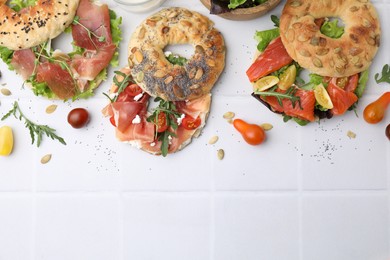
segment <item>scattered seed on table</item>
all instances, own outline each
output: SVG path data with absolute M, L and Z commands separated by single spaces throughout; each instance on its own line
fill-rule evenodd
M 217 152 L 217 156 L 219 160 L 222 160 L 223 159 L 225 154 L 223 149 L 219 149 Z
M 219 137 L 217 136 L 212 136 L 209 140 L 209 142 L 207 143 L 211 144 L 215 144 L 219 139 Z
M 46 113 L 49 114 L 53 113 L 57 108 L 57 105 L 53 104 L 51 105 L 49 105 L 46 109 Z
M 230 111 L 228 112 L 226 112 L 223 116 L 224 119 L 229 119 L 227 120 L 232 119 L 235 117 L 235 113 Z
M 273 127 L 273 125 L 268 123 L 264 123 L 260 125 L 263 129 L 264 131 L 268 131 L 272 129 Z
M 349 130 L 347 133 L 347 136 L 352 139 L 356 138 L 356 134 L 353 132 Z
M 3 95 L 6 96 L 10 96 L 12 94 L 10 90 L 6 88 L 3 88 L 0 90 Z
M 48 154 L 44 155 L 41 159 L 41 164 L 45 164 L 48 163 L 51 159 L 52 155 L 51 154 Z

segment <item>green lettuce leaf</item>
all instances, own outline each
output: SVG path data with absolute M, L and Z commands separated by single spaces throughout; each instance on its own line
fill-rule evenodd
M 359 76 L 359 79 L 357 87 L 354 92 L 357 96 L 359 99 L 362 96 L 365 89 L 366 88 L 369 77 L 369 70 L 364 70 L 366 71 L 361 72 Z
M 258 41 L 257 49 L 261 52 L 263 52 L 268 45 L 273 39 L 277 38 L 280 34 L 279 28 L 275 28 L 273 29 L 262 31 L 256 31 L 254 38 L 257 42 Z
M 267 0 L 230 0 L 230 2 L 228 6 L 229 9 L 234 9 L 238 7 L 243 5 L 243 7 L 250 7 L 261 4 L 267 2 Z
M 5 47 L 1 46 L 0 47 L 0 56 L 3 61 L 3 62 L 7 64 L 9 69 L 12 70 L 14 70 L 13 66 L 11 64 L 12 59 L 14 51 L 11 50 Z
M 331 38 L 335 38 L 335 39 L 339 38 L 343 35 L 344 31 L 344 27 L 339 27 L 338 24 L 338 20 L 336 19 L 332 21 L 325 21 L 320 30 L 323 34 Z
M 36 0 L 12 0 L 9 2 L 9 6 L 14 10 L 17 12 L 18 12 L 22 9 L 26 7 L 31 6 L 35 4 Z
M 111 32 L 112 36 L 112 40 L 115 44 L 118 47 L 122 39 L 122 30 L 121 32 L 120 26 L 122 23 L 122 17 L 117 17 L 116 13 L 114 11 L 110 10 L 109 12 L 110 16 Z M 117 49 L 110 63 L 112 66 L 117 67 L 119 64 L 119 53 L 118 49 Z
M 309 75 L 309 82 L 300 87 L 301 89 L 310 90 L 314 89 L 314 87 L 322 83 L 324 86 L 325 87 L 328 85 L 323 82 L 323 77 L 317 74 L 312 73 L 310 74 Z

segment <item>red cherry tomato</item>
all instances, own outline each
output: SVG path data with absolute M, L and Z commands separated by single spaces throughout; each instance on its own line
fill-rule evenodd
M 120 93 L 117 99 L 118 102 L 122 102 L 133 101 L 135 96 L 142 93 L 142 89 L 136 84 L 130 84 Z
M 375 101 L 371 103 L 364 109 L 363 116 L 366 122 L 373 124 L 379 123 L 383 118 L 386 110 L 388 106 L 390 103 L 390 92 L 385 92 L 384 94 Z
M 159 133 L 166 131 L 168 127 L 167 121 L 167 117 L 165 113 L 164 112 L 160 112 L 158 115 L 157 121 L 156 124 L 156 131 Z
M 67 119 L 68 123 L 74 128 L 81 128 L 85 126 L 88 123 L 89 119 L 89 114 L 87 110 L 83 108 L 75 108 L 69 112 Z
M 265 139 L 266 135 L 264 129 L 258 125 L 253 124 L 249 124 L 246 122 L 240 119 L 235 119 L 233 122 L 234 127 L 240 132 L 246 142 L 251 145 L 258 145 L 262 143 Z
M 199 116 L 195 119 L 192 117 L 188 115 L 184 115 L 186 116 L 182 119 L 182 124 L 185 129 L 189 130 L 193 130 L 197 128 L 201 125 L 201 120 Z

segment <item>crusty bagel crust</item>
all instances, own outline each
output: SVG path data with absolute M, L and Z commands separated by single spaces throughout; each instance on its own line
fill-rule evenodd
M 172 101 L 189 100 L 197 98 L 209 92 L 219 77 L 225 66 L 225 48 L 223 36 L 213 26 L 213 22 L 206 17 L 198 13 L 182 8 L 173 7 L 164 9 L 146 19 L 143 23 L 138 26 L 131 38 L 129 45 L 129 64 L 132 75 L 139 86 L 152 96 L 158 96 L 166 100 Z M 165 57 L 163 51 L 166 46 L 172 44 L 192 44 L 195 51 L 193 55 L 184 66 L 172 65 Z
M 303 67 L 313 72 L 323 76 L 340 77 L 349 76 L 366 70 L 370 65 L 378 49 L 380 42 L 380 25 L 378 16 L 376 10 L 369 0 L 323 0 L 319 1 L 299 0 L 287 0 L 280 19 L 280 32 L 282 41 L 289 55 Z M 326 36 L 320 32 L 319 26 L 315 23 L 316 19 L 328 17 L 338 17 L 345 23 L 344 34 L 338 39 L 334 39 Z
M 0 46 L 3 46 L 13 50 L 25 49 L 36 46 L 46 41 L 59 35 L 65 28 L 71 24 L 75 15 L 80 0 L 38 0 L 35 5 L 19 12 L 16 12 L 7 6 L 5 0 L 0 0 Z

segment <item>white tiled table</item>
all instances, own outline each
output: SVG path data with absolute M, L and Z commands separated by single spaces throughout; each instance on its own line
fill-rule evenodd
M 340 117 L 301 127 L 291 122 L 285 123 L 250 96 L 251 88 L 244 73 L 252 59 L 256 43 L 253 39 L 254 31 L 273 27 L 268 15 L 256 20 L 241 22 L 233 22 L 209 15 L 207 10 L 196 0 L 167 0 L 164 6 L 180 6 L 193 9 L 211 17 L 224 36 L 227 44 L 227 59 L 225 71 L 213 90 L 212 108 L 208 123 L 201 137 L 180 153 L 163 158 L 151 156 L 116 141 L 110 124 L 99 112 L 107 102 L 102 93 L 107 91 L 110 81 L 105 82 L 98 90 L 95 97 L 73 103 L 47 100 L 33 96 L 31 91 L 21 88 L 23 82 L 2 64 L 0 83 L 6 83 L 13 94 L 8 97 L 0 96 L 0 114 L 7 112 L 14 100 L 18 100 L 25 113 L 35 121 L 53 126 L 67 142 L 67 147 L 45 138 L 40 148 L 30 145 L 30 136 L 19 120 L 11 119 L 0 123 L 13 126 L 16 142 L 12 156 L 0 159 L 0 260 L 147 260 L 299 260 L 390 260 L 390 145 L 384 134 L 384 127 L 390 123 L 390 113 L 381 124 L 373 126 L 363 122 L 362 109 L 380 94 L 390 90 L 389 84 L 376 85 L 372 75 L 380 71 L 383 65 L 390 62 L 389 37 L 390 2 L 386 0 L 373 1 L 380 15 L 383 30 L 382 45 L 373 65 L 368 88 L 357 109 L 358 117 L 352 112 Z M 252 122 L 273 124 L 274 128 L 269 132 L 267 141 L 262 146 L 250 147 L 244 143 L 237 132 L 221 116 L 227 111 L 234 111 L 237 116 Z M 123 17 L 123 42 L 121 52 L 121 65 L 126 63 L 127 43 L 132 31 L 148 14 L 128 14 L 110 1 L 109 5 Z M 66 122 L 66 116 L 72 107 L 86 107 L 92 114 L 92 120 L 86 129 L 74 130 Z M 54 114 L 48 115 L 43 110 L 52 103 L 60 105 Z M 53 153 L 52 161 L 45 165 L 40 164 L 40 158 L 47 153 Z M 222 147 L 227 154 L 222 162 L 217 159 L 215 151 Z M 213 134 L 221 138 L 215 146 L 206 144 Z M 280 15 L 284 2 L 269 14 Z M 346 134 L 349 129 L 357 134 L 356 139 L 349 139 Z

